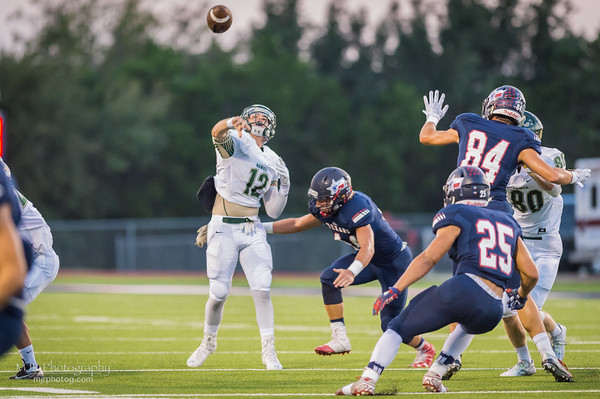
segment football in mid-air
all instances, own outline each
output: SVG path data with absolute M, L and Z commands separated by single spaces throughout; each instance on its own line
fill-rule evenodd
M 231 27 L 232 23 L 232 14 L 228 7 L 221 5 L 216 5 L 210 9 L 207 15 L 207 23 L 209 28 L 215 33 L 222 33 L 227 31 Z

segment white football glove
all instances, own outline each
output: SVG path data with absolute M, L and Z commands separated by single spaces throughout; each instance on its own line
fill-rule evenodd
M 426 96 L 423 97 L 425 106 L 425 110 L 423 112 L 427 118 L 427 122 L 433 122 L 436 126 L 443 117 L 447 111 L 450 105 L 443 105 L 445 95 L 443 92 L 440 97 L 438 89 L 434 92 L 429 90 L 429 98 Z
M 571 184 L 577 184 L 581 187 L 583 187 L 583 184 L 587 178 L 591 175 L 591 169 L 583 168 L 585 169 L 576 169 L 570 170 L 572 174 L 572 179 Z
M 279 181 L 280 185 L 279 190 L 282 194 L 287 195 L 289 192 L 290 186 L 289 175 L 289 171 L 285 163 L 282 158 L 279 158 L 276 163 L 275 167 L 279 176 Z
M 208 225 L 204 225 L 197 230 L 197 234 L 198 233 L 196 238 L 195 245 L 201 248 L 204 246 L 207 241 L 207 231 Z

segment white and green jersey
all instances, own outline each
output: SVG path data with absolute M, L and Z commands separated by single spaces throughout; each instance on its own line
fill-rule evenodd
M 28 199 L 17 190 L 15 188 L 15 193 L 19 201 L 21 208 L 21 222 L 18 227 L 20 231 L 27 231 L 39 228 L 47 224 L 46 223 L 42 215 Z
M 272 181 L 278 178 L 278 173 L 275 167 L 279 157 L 276 153 L 266 146 L 261 149 L 249 133 L 244 132 L 240 139 L 235 129 L 230 129 L 229 134 L 233 141 L 233 150 L 230 158 L 223 158 L 218 150 L 216 150 L 217 157 L 215 181 L 215 187 L 218 193 L 225 199 L 230 202 L 248 207 L 260 208 L 260 200 L 271 187 Z
M 563 206 L 563 200 L 560 194 L 560 187 L 557 195 L 554 197 L 540 187 L 537 183 L 528 173 L 528 169 L 520 168 L 510 179 L 507 188 L 507 192 L 508 200 L 512 205 L 514 212 L 514 217 L 522 228 L 524 237 L 534 237 L 551 233 L 558 233 L 561 221 Z M 555 148 L 541 147 L 542 151 L 541 158 L 550 166 L 566 169 L 564 154 Z

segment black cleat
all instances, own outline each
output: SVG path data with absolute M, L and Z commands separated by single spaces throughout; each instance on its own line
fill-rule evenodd
M 460 359 L 455 359 L 455 360 L 449 367 L 442 377 L 442 380 L 448 380 L 461 369 L 461 363 Z
M 542 361 L 542 365 L 545 371 L 552 374 L 554 377 L 556 382 L 572 382 L 572 376 L 563 362 L 555 358 L 548 358 Z
M 13 376 L 9 377 L 9 379 L 28 379 L 43 378 L 44 374 L 40 366 L 38 364 L 35 369 L 32 365 L 26 364 Z

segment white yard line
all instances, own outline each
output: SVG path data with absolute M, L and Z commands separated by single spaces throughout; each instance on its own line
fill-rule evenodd
M 62 394 L 93 394 L 98 393 L 97 391 L 75 390 L 71 389 L 49 388 L 25 387 L 0 387 L 0 390 L 24 391 L 41 393 Z
M 205 394 L 207 393 L 189 394 L 118 394 L 86 395 L 85 398 L 96 399 L 125 398 L 135 397 L 152 398 L 177 397 L 273 397 L 310 397 L 333 396 L 333 392 L 321 393 L 233 393 Z M 523 391 L 451 391 L 446 394 L 479 395 L 485 394 L 494 395 L 500 395 L 515 394 L 521 396 L 529 394 L 556 394 L 561 395 L 573 393 L 600 393 L 599 389 L 591 389 L 589 390 L 545 390 Z M 385 394 L 391 396 L 422 395 L 431 395 L 431 392 L 399 392 L 395 393 Z M 31 397 L 22 396 L 5 397 L 4 398 L 20 399 L 24 398 L 31 399 Z M 72 398 L 72 396 L 52 396 L 53 399 L 61 399 Z

